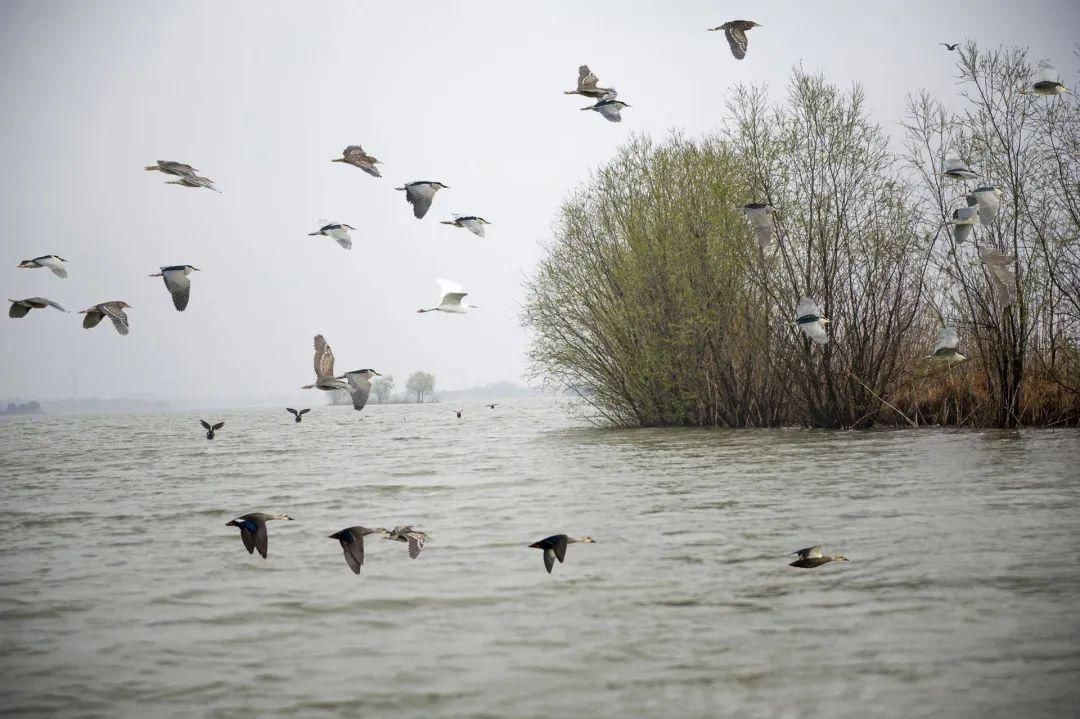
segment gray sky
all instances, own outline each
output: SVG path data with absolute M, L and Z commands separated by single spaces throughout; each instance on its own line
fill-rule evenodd
M 170 398 L 289 395 L 313 378 L 311 336 L 325 333 L 343 370 L 369 366 L 403 380 L 416 368 L 433 372 L 444 390 L 521 377 L 528 334 L 518 325 L 523 278 L 534 267 L 560 201 L 635 130 L 662 136 L 675 127 L 696 135 L 719 128 L 729 87 L 738 82 L 767 83 L 778 100 L 796 62 L 840 85 L 862 82 L 880 124 L 895 129 L 907 93 L 924 88 L 947 100 L 957 87 L 952 55 L 936 44 L 975 38 L 984 48 L 1006 43 L 1028 46 L 1035 58 L 1049 57 L 1072 84 L 1080 5 L 1073 2 L 646 2 L 292 2 L 8 2 L 0 4 L 0 142 L 6 170 L 0 177 L 0 277 L 7 299 L 43 295 L 74 311 L 114 298 L 130 302 L 131 335 L 120 338 L 108 323 L 83 331 L 79 315 L 36 310 L 23 320 L 0 320 L 0 397 L 49 398 L 150 394 Z M 574 86 L 582 62 L 631 104 L 620 126 L 577 110 L 589 101 L 561 94 Z M 141 169 L 158 159 L 188 162 L 219 184 L 223 194 L 162 184 L 168 177 Z M 175 312 L 160 278 L 146 277 L 162 264 L 199 266 L 187 312 Z M 466 316 L 414 313 L 437 300 L 436 276 L 461 282 L 479 309 Z M 446 183 L 425 220 L 417 221 L 395 186 L 422 178 Z M 703 30 L 740 17 L 757 21 L 744 62 L 732 59 L 722 34 Z M 329 160 L 355 142 L 383 161 L 381 180 Z M 324 216 L 357 226 L 351 253 L 326 238 L 307 238 Z M 69 260 L 70 279 L 14 267 L 21 259 L 54 252 Z M 486 240 L 437 222 L 455 212 L 482 215 L 492 222 Z

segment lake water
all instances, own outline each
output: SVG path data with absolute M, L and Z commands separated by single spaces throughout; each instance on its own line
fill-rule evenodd
M 470 402 L 459 421 L 446 405 L 368 407 L 359 416 L 348 408 L 315 408 L 299 426 L 281 409 L 214 413 L 226 426 L 210 444 L 191 413 L 14 419 L 1 423 L 0 711 L 22 716 L 403 717 L 1075 717 L 1080 709 L 1080 438 L 1076 431 L 810 431 L 604 430 L 571 418 L 562 403 L 537 400 L 501 403 L 494 411 Z M 433 536 L 419 559 L 409 560 L 405 545 L 369 538 L 363 575 L 352 575 L 330 533 L 354 524 L 388 526 L 413 523 Z M 297 521 L 269 523 L 269 559 L 248 555 L 229 519 L 252 510 L 291 514 Z M 550 577 L 531 542 L 556 532 L 592 535 L 598 543 L 573 545 Z M 785 553 L 817 542 L 852 559 L 811 570 L 790 569 Z

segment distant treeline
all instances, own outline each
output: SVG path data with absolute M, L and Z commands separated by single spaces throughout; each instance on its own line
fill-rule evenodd
M 1034 69 L 1021 50 L 981 51 L 971 44 L 959 54 L 961 110 L 953 112 L 924 93 L 909 98 L 903 151 L 893 151 L 883 130 L 869 116 L 861 88 L 845 91 L 795 69 L 785 103 L 773 104 L 763 89 L 739 87 L 731 95 L 727 122 L 721 134 L 695 140 L 676 134 L 662 142 L 636 137 L 563 206 L 545 257 L 528 282 L 524 321 L 535 333 L 530 355 L 534 375 L 555 386 L 575 387 L 600 420 L 622 426 L 670 425 L 855 427 L 940 424 L 973 426 L 1076 425 L 1080 422 L 1080 108 L 1075 91 L 1049 98 L 1024 92 Z M 975 186 L 992 185 L 1003 190 L 999 218 L 959 244 L 946 223 Z M 978 250 L 992 247 L 1015 258 L 1015 301 L 1004 307 Z M 794 326 L 796 304 L 802 295 L 812 297 L 830 320 L 828 345 L 811 344 Z M 752 201 L 774 206 L 775 238 L 772 249 L 761 251 L 739 206 Z M 927 359 L 940 327 L 956 327 L 966 362 L 942 366 Z M 963 158 L 980 176 L 969 183 L 942 177 L 944 159 Z
M 37 401 L 31 401 L 24 403 L 19 403 L 9 402 L 5 410 L 0 410 L 0 415 L 35 415 L 46 414 Z

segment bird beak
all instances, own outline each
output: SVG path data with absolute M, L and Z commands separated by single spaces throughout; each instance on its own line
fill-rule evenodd
M 195 271 L 201 271 L 200 268 L 193 267 L 191 268 Z

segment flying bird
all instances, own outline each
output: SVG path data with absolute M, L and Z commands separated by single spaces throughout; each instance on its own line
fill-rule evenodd
M 328 538 L 337 539 L 340 543 L 346 563 L 355 574 L 360 574 L 364 559 L 364 536 L 372 534 L 378 534 L 386 538 L 389 533 L 385 528 L 367 528 L 359 525 L 343 529 L 329 536 Z
M 416 529 L 411 525 L 397 526 L 384 537 L 393 541 L 408 542 L 408 550 L 410 558 L 416 559 L 430 537 L 427 533 Z
M 188 276 L 193 271 L 201 271 L 192 265 L 162 266 L 160 272 L 149 275 L 151 277 L 162 277 L 165 285 L 171 296 L 175 308 L 179 311 L 184 311 L 188 305 L 190 294 L 190 280 Z
M 965 197 L 969 207 L 977 207 L 981 225 L 991 225 L 996 219 L 1000 206 L 1003 193 L 999 188 L 991 186 L 982 186 L 975 189 Z
M 621 122 L 621 110 L 632 106 L 619 100 L 611 99 L 598 101 L 596 104 L 581 109 L 582 111 L 591 110 L 595 111 L 611 122 Z
M 579 67 L 579 75 L 576 89 L 572 91 L 565 91 L 564 94 L 573 95 L 575 94 L 598 100 L 607 100 L 617 98 L 617 91 L 613 88 L 602 88 L 597 86 L 599 81 L 596 75 L 592 73 L 587 65 L 583 65 Z
M 831 320 L 821 316 L 821 311 L 813 300 L 804 296 L 799 301 L 796 312 L 797 318 L 795 323 L 804 334 L 816 343 L 824 345 L 828 342 L 828 336 L 823 325 Z
M 453 214 L 454 219 L 441 221 L 439 223 L 467 229 L 474 234 L 481 237 L 485 236 L 484 225 L 492 224 L 485 219 L 477 216 L 464 216 Z
M 294 415 L 296 424 L 302 422 L 302 415 L 309 412 L 310 408 L 301 409 L 299 410 L 292 408 L 286 408 L 288 412 Z
M 488 406 L 491 410 L 495 409 L 497 405 L 494 403 L 490 403 L 492 404 L 485 405 Z
M 216 432 L 224 426 L 225 422 L 223 421 L 212 425 L 204 420 L 200 419 L 200 424 L 207 431 L 206 438 L 208 440 L 213 440 Z
M 938 44 L 941 45 L 949 51 L 956 51 L 960 43 L 954 43 L 952 44 L 943 42 Z
M 529 545 L 530 548 L 538 548 L 543 550 L 543 558 L 547 573 L 551 573 L 556 559 L 562 564 L 565 559 L 566 550 L 569 543 L 595 543 L 595 540 L 588 536 L 577 538 L 562 534 L 556 534 Z
M 746 56 L 748 42 L 746 32 L 755 27 L 761 27 L 761 25 L 753 21 L 739 20 L 734 20 L 708 30 L 715 31 L 723 30 L 731 51 L 735 58 L 741 60 Z
M 193 176 L 199 171 L 187 164 L 173 161 L 162 161 L 158 160 L 155 164 L 146 166 L 144 169 L 148 171 L 159 171 L 163 173 L 181 177 L 188 176 Z
M 406 199 L 413 207 L 414 216 L 418 219 L 423 218 L 430 208 L 434 196 L 441 189 L 451 189 L 440 182 L 432 181 L 416 181 L 394 189 L 406 192 Z
M 812 546 L 790 553 L 790 555 L 798 555 L 798 559 L 790 563 L 789 566 L 801 568 L 814 568 L 835 561 L 841 561 L 846 562 L 851 561 L 842 555 L 823 555 L 821 546 Z
M 754 202 L 746 204 L 741 207 L 745 215 L 752 225 L 759 247 L 763 252 L 768 249 L 771 244 L 774 228 L 773 214 L 775 210 L 770 204 Z
M 357 229 L 349 225 L 328 220 L 319 220 L 324 224 L 318 231 L 307 234 L 310 236 L 326 236 L 333 239 L 343 248 L 351 251 L 353 244 L 349 235 L 349 231 Z
M 435 311 L 458 314 L 463 314 L 469 309 L 475 309 L 475 307 L 463 301 L 463 299 L 468 293 L 462 291 L 462 287 L 457 283 L 440 278 L 436 280 L 440 286 L 440 291 L 441 297 L 439 305 L 433 308 L 417 310 L 418 313 L 423 313 Z
M 12 303 L 9 309 L 9 318 L 20 318 L 24 317 L 29 313 L 31 309 L 42 309 L 46 307 L 52 307 L 63 312 L 69 312 L 56 302 L 40 297 L 34 297 L 20 300 L 8 300 Z
M 1028 93 L 1045 96 L 1062 94 L 1067 90 L 1066 86 L 1061 82 L 1059 74 L 1050 62 L 1044 59 L 1040 62 L 1032 80 L 1031 86 L 1020 91 L 1024 94 Z
M 314 368 L 316 376 L 316 382 L 302 387 L 304 389 L 316 388 L 325 391 L 350 391 L 350 384 L 334 376 L 334 356 L 330 347 L 321 334 L 314 337 Z
M 343 378 L 347 381 L 354 410 L 359 411 L 363 409 L 369 397 L 372 385 L 372 378 L 381 374 L 372 369 L 362 369 L 348 372 L 336 378 L 339 379 Z
M 932 353 L 923 358 L 938 362 L 953 363 L 961 362 L 968 359 L 958 351 L 959 343 L 959 336 L 957 330 L 953 327 L 946 326 L 939 329 L 934 342 Z
M 969 239 L 973 231 L 974 226 L 980 224 L 978 213 L 978 209 L 974 207 L 962 207 L 954 210 L 952 214 L 952 219 L 945 224 L 953 224 L 953 239 L 956 244 L 962 244 Z
M 987 269 L 989 282 L 999 305 L 1003 308 L 1009 307 L 1017 302 L 1018 296 L 1015 269 L 1016 258 L 1004 254 L 995 248 L 979 248 L 980 263 Z
M 970 180 L 979 177 L 968 165 L 963 159 L 957 158 L 948 158 L 945 161 L 942 173 L 941 174 L 947 178 L 959 180 Z
M 456 416 L 459 420 L 462 416 L 463 410 L 458 409 L 460 410 L 453 410 L 451 411 L 455 412 Z
M 193 174 L 180 175 L 179 179 L 167 181 L 165 184 L 175 184 L 191 188 L 205 188 L 220 193 L 222 192 L 213 183 L 210 179 Z
M 366 154 L 361 146 L 357 145 L 350 145 L 344 149 L 342 158 L 335 158 L 331 162 L 341 162 L 349 164 L 359 168 L 366 172 L 366 173 L 375 177 L 381 177 L 380 173 L 374 165 L 382 163 L 376 158 Z
M 229 522 L 225 526 L 235 526 L 239 528 L 244 545 L 249 554 L 253 554 L 254 550 L 258 549 L 259 553 L 263 558 L 267 558 L 268 540 L 266 522 L 272 520 L 294 520 L 291 516 L 284 514 L 268 514 L 259 512 L 244 515 Z
M 110 301 L 95 305 L 79 312 L 86 315 L 83 322 L 83 328 L 88 329 L 95 327 L 107 316 L 111 319 L 115 329 L 121 335 L 127 335 L 129 331 L 129 319 L 124 309 L 132 307 L 123 301 Z
M 61 265 L 67 261 L 57 255 L 46 255 L 27 260 L 22 260 L 18 266 L 18 268 L 28 269 L 47 268 L 55 275 L 62 278 L 67 278 L 68 274 L 66 269 Z

